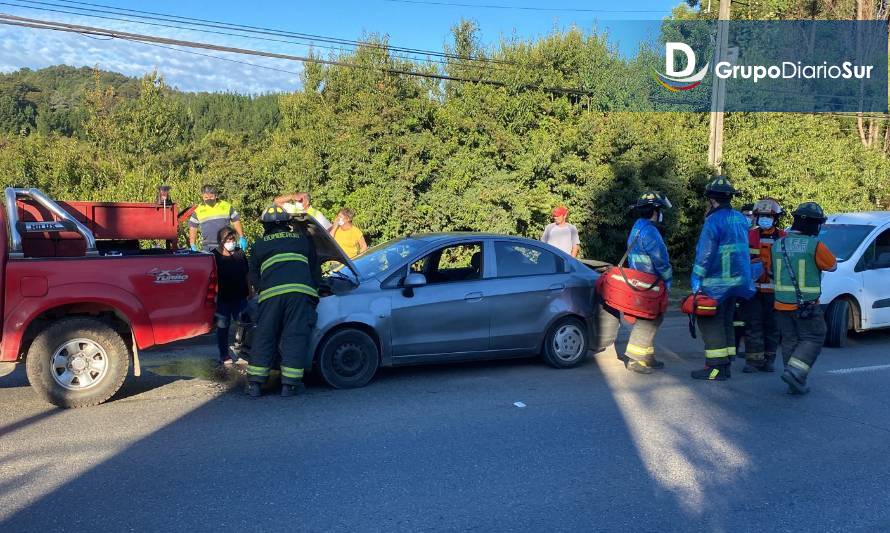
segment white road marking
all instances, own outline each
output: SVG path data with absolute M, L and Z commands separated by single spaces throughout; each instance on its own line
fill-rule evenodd
M 878 365 L 862 367 L 847 368 L 828 371 L 825 373 L 832 374 L 849 374 L 865 372 L 869 372 L 883 370 L 890 370 L 890 363 L 885 365 Z

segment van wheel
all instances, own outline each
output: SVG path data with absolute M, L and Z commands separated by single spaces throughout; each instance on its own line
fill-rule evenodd
M 566 317 L 557 322 L 550 330 L 545 338 L 542 356 L 547 364 L 555 368 L 570 368 L 576 366 L 582 362 L 586 356 L 589 346 L 585 324 L 574 317 Z
M 355 329 L 345 329 L 332 334 L 323 344 L 320 351 L 318 364 L 321 375 L 325 382 L 332 387 L 338 389 L 357 388 L 366 385 L 375 374 L 379 364 L 379 352 L 373 339 L 362 331 Z
M 26 362 L 27 375 L 31 385 L 39 395 L 49 402 L 60 407 L 75 408 L 101 404 L 114 395 L 120 388 L 127 374 L 129 366 L 129 350 L 118 332 L 104 322 L 93 318 L 66 318 L 58 321 L 44 330 L 36 337 L 29 350 Z
M 825 346 L 841 348 L 846 346 L 851 320 L 851 312 L 849 300 L 844 299 L 837 299 L 830 304 L 825 312 L 826 328 Z

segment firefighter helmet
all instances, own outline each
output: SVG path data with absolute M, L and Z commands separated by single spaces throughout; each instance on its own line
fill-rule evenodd
M 635 208 L 642 208 L 650 206 L 658 208 L 672 208 L 672 204 L 666 195 L 658 191 L 650 191 L 642 194 L 633 206 Z
M 754 205 L 753 214 L 758 215 L 776 216 L 777 217 L 784 214 L 784 210 L 776 200 L 772 198 L 763 198 Z
M 709 197 L 730 197 L 739 193 L 739 191 L 735 189 L 731 181 L 725 176 L 719 175 L 721 176 L 716 176 L 705 186 L 705 195 Z
M 260 220 L 264 224 L 274 224 L 288 222 L 291 217 L 283 207 L 276 205 L 267 208 L 262 214 Z
M 827 219 L 821 206 L 815 202 L 804 202 L 797 207 L 791 214 L 796 218 L 804 218 L 816 220 L 823 224 Z

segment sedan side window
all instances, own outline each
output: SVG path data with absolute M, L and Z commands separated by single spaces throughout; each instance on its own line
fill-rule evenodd
M 443 283 L 458 281 L 478 280 L 482 278 L 483 268 L 483 244 L 479 243 L 463 243 L 443 248 L 436 251 L 413 263 L 410 268 L 411 272 L 420 272 L 426 276 L 428 284 Z
M 498 277 L 510 277 L 554 274 L 563 270 L 563 261 L 554 254 L 546 250 L 532 246 L 504 241 L 497 241 L 495 245 Z

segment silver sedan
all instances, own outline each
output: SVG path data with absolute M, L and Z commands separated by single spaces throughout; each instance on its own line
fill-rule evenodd
M 329 274 L 318 307 L 318 319 L 310 344 L 316 369 L 327 383 L 336 388 L 363 387 L 380 367 L 540 355 L 549 365 L 559 368 L 571 368 L 582 362 L 590 350 L 599 350 L 613 343 L 618 323 L 613 316 L 603 311 L 593 288 L 599 275 L 594 264 L 586 264 L 547 244 L 519 237 L 478 233 L 417 234 L 379 244 L 350 262 L 327 234 L 308 224 L 321 258 L 343 264 Z M 236 335 L 236 344 L 249 345 L 249 333 L 243 330 Z

